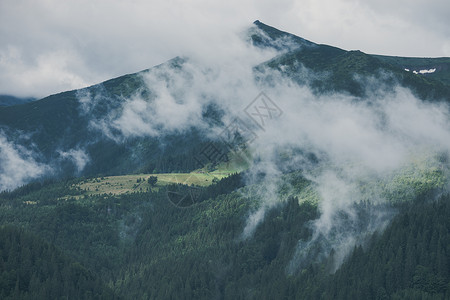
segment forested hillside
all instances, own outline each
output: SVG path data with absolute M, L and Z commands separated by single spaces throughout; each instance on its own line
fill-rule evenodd
M 112 292 L 117 298 L 179 299 L 260 299 L 298 298 L 303 299 L 386 299 L 447 299 L 449 295 L 450 196 L 425 195 L 413 201 L 395 205 L 398 213 L 384 232 L 377 232 L 356 248 L 338 271 L 332 274 L 333 255 L 321 262 L 311 261 L 292 273 L 286 268 L 293 258 L 297 244 L 310 238 L 311 234 L 310 222 L 318 217 L 318 205 L 292 198 L 269 211 L 252 237 L 245 239 L 242 234 L 247 212 L 258 204 L 234 191 L 239 185 L 239 176 L 234 180 L 225 179 L 206 189 L 204 198 L 189 208 L 180 209 L 168 201 L 165 191 L 137 193 L 118 197 L 105 195 L 88 197 L 78 200 L 57 200 L 73 182 L 47 184 L 40 189 L 14 195 L 2 194 L 1 220 L 2 228 L 2 294 L 15 299 L 44 299 L 51 295 L 65 295 L 70 291 L 70 298 L 111 298 Z

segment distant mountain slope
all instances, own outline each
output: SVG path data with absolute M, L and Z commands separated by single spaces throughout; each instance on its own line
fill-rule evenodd
M 0 95 L 0 106 L 9 106 L 22 104 L 30 102 L 36 100 L 35 98 L 29 97 L 25 98 L 21 98 L 10 95 Z

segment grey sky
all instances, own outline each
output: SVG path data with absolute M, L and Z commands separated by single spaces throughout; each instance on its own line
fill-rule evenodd
M 43 0 L 0 0 L 0 94 L 41 97 L 54 93 L 98 83 L 104 80 L 150 67 L 178 55 L 205 55 L 210 57 L 226 55 L 228 47 L 232 47 L 236 34 L 257 19 L 265 23 L 316 42 L 329 44 L 346 49 L 358 49 L 370 53 L 406 56 L 450 56 L 450 3 L 445 0 L 398 0 L 394 1 L 380 0 L 252 0 L 248 1 L 234 0 L 212 2 L 207 0 L 172 0 L 160 1 L 128 0 L 75 0 L 71 1 Z

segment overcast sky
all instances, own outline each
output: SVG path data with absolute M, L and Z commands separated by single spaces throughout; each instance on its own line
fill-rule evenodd
M 420 56 L 429 57 L 450 56 L 450 2 L 446 0 L 254 0 L 247 1 L 239 0 L 216 1 L 206 0 L 167 0 L 163 1 L 125 0 L 40 0 L 0 0 L 0 94 L 42 97 L 50 94 L 94 84 L 121 75 L 138 71 L 163 62 L 177 55 L 194 55 L 198 53 L 215 53 L 226 54 L 227 42 L 257 19 L 267 24 L 316 42 L 337 46 L 347 50 L 356 49 L 369 53 L 405 56 Z

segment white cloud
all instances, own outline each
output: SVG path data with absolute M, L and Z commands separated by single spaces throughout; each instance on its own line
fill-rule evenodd
M 10 46 L 4 51 L 0 53 L 0 81 L 3 88 L 6 89 L 11 88 L 12 90 L 6 90 L 5 93 L 11 93 L 18 96 L 35 96 L 42 97 L 52 93 L 74 89 L 87 85 L 89 78 L 82 78 L 83 74 L 77 74 L 77 70 L 76 66 L 83 63 L 76 54 L 63 50 L 44 53 L 35 57 L 35 61 L 30 64 L 26 62 L 23 56 L 24 49 Z M 20 87 L 16 84 L 20 82 Z
M 37 162 L 33 157 L 34 153 L 30 150 L 18 145 L 16 145 L 8 140 L 4 135 L 4 133 L 0 131 L 0 191 L 7 190 L 12 190 L 32 180 L 40 177 L 50 170 L 47 166 Z
M 77 173 L 78 173 L 82 172 L 87 163 L 91 160 L 84 150 L 80 149 L 72 149 L 68 151 L 60 151 L 59 154 L 62 158 L 71 160 L 76 168 Z

